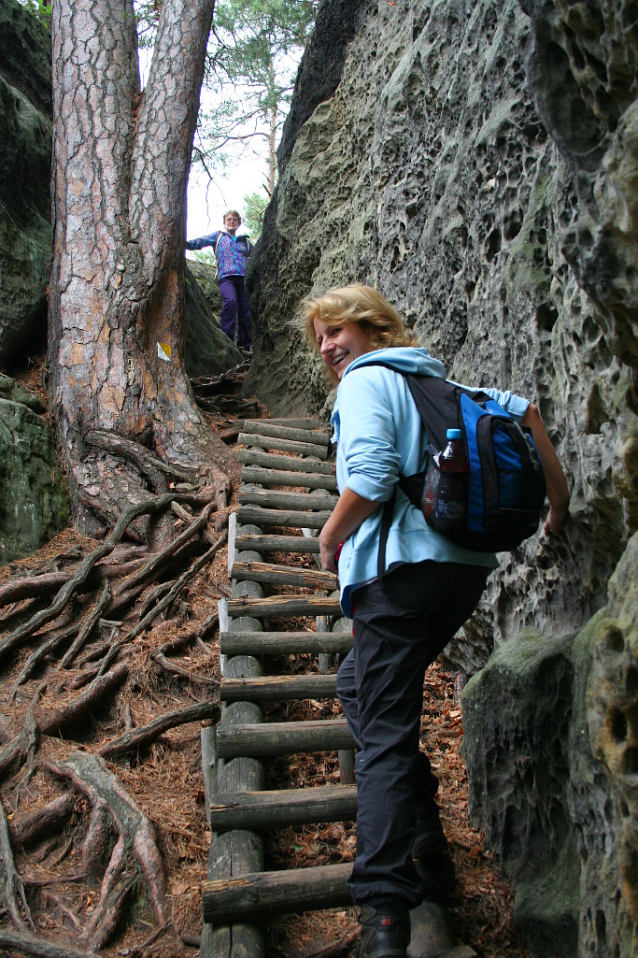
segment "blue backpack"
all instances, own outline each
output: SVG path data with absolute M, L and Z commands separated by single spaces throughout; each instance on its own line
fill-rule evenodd
M 447 429 L 461 429 L 463 446 L 469 465 L 468 497 L 464 532 L 450 538 L 462 547 L 478 552 L 497 552 L 513 550 L 537 531 L 546 493 L 546 484 L 540 460 L 529 429 L 520 425 L 488 394 L 435 377 L 402 372 L 385 362 L 366 364 L 386 366 L 405 378 L 429 438 L 428 451 L 432 457 L 445 448 Z M 422 507 L 427 470 L 409 477 L 400 475 L 398 485 L 416 507 Z M 384 506 L 380 535 L 378 573 L 380 579 L 385 572 L 385 552 L 397 491 Z

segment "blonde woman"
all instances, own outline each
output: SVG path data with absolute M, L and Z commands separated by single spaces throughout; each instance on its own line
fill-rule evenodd
M 450 891 L 454 882 L 453 868 L 434 797 L 439 784 L 424 753 L 418 749 L 425 671 L 474 611 L 489 573 L 498 565 L 494 555 L 466 550 L 435 531 L 397 486 L 399 474 L 409 476 L 425 470 L 427 437 L 402 371 L 445 378 L 444 365 L 420 348 L 394 308 L 374 289 L 357 285 L 331 291 L 304 304 L 302 324 L 307 340 L 321 356 L 330 380 L 340 383 L 332 418 L 337 447 L 338 504 L 319 536 L 322 567 L 339 574 L 342 612 L 354 620 L 354 648 L 339 669 L 338 694 L 358 750 L 355 768 L 358 788 L 357 855 L 349 885 L 353 899 L 361 908 L 362 933 L 359 958 L 404 958 L 410 939 L 409 910 L 428 898 Z M 560 536 L 570 500 L 564 475 L 536 407 L 510 392 L 485 389 L 515 420 L 530 426 L 546 476 L 550 509 L 544 529 Z M 382 506 L 397 491 L 386 550 L 384 575 L 377 577 Z M 394 368 L 373 364 L 380 361 Z

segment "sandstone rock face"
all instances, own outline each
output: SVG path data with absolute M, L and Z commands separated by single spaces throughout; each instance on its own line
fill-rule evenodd
M 4 0 L 0 10 L 0 367 L 7 367 L 23 349 L 42 349 L 46 341 L 46 288 L 49 277 L 51 241 L 50 216 L 51 122 L 50 33 L 47 20 L 38 18 L 14 0 Z
M 492 660 L 468 688 L 465 710 L 473 811 L 517 883 L 517 916 L 532 956 L 634 956 L 638 880 L 636 799 L 638 671 L 629 607 L 623 607 L 626 624 L 597 639 L 609 580 L 638 524 L 638 481 L 636 231 L 638 152 L 636 148 L 636 7 L 625 0 L 559 3 L 554 0 L 406 0 L 397 5 L 370 0 L 356 10 L 344 4 L 352 36 L 337 83 L 286 143 L 279 182 L 248 277 L 257 349 L 246 389 L 268 402 L 274 415 L 322 411 L 328 394 L 318 362 L 305 351 L 293 322 L 302 297 L 354 281 L 376 286 L 401 311 L 428 349 L 446 363 L 450 377 L 466 383 L 512 389 L 537 403 L 568 476 L 573 500 L 563 543 L 537 536 L 512 555 L 504 555 L 475 617 L 446 651 L 449 663 L 472 674 Z M 632 547 L 611 582 L 610 609 L 632 580 Z
M 257 347 L 247 387 L 269 403 L 274 415 L 321 410 L 328 392 L 317 361 L 306 353 L 291 322 L 303 296 L 356 280 L 376 286 L 396 305 L 433 353 L 445 361 L 450 376 L 462 382 L 510 388 L 536 402 L 569 475 L 574 494 L 566 543 L 533 538 L 514 556 L 505 556 L 471 629 L 448 652 L 451 661 L 471 673 L 485 663 L 491 647 L 526 626 L 565 632 L 581 626 L 605 601 L 605 585 L 634 526 L 637 421 L 632 404 L 632 371 L 615 357 L 591 298 L 584 293 L 562 251 L 565 232 L 579 208 L 576 177 L 542 124 L 527 86 L 524 61 L 532 22 L 515 1 L 498 4 L 489 0 L 416 0 L 396 6 L 370 2 L 346 56 L 339 87 L 301 127 L 284 169 L 249 274 Z
M 185 335 L 185 366 L 189 376 L 218 375 L 243 361 L 243 357 L 237 348 L 221 330 L 218 318 L 211 312 L 210 300 L 215 301 L 210 278 L 210 268 L 202 264 L 195 264 L 189 261 L 186 272 Z M 221 303 L 218 286 L 217 297 Z M 205 281 L 200 285 L 199 276 Z M 196 271 L 190 271 L 194 264 Z
M 32 410 L 41 408 L 38 398 L 7 377 L 1 376 L 0 381 L 0 563 L 34 552 L 49 538 L 62 528 L 67 519 L 66 490 L 58 468 L 53 439 L 45 419 Z

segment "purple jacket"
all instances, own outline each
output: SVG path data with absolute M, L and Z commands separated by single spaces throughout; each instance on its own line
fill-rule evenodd
M 213 246 L 218 265 L 218 277 L 219 281 L 230 276 L 244 276 L 247 260 L 252 250 L 252 245 L 248 237 L 244 235 L 233 237 L 224 231 L 217 231 L 213 233 L 185 243 L 187 250 L 198 250 L 208 246 Z

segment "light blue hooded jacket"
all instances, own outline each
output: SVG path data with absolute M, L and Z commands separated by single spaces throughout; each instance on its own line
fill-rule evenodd
M 358 358 L 348 366 L 340 383 L 332 418 L 337 449 L 337 482 L 340 493 L 347 487 L 362 497 L 382 504 L 390 498 L 399 473 L 408 476 L 424 470 L 426 466 L 426 437 L 419 414 L 404 377 L 384 367 L 368 364 L 383 361 L 402 371 L 445 378 L 445 367 L 422 348 L 401 347 L 373 351 Z M 460 547 L 428 526 L 422 513 L 397 487 L 397 497 L 386 549 L 386 570 L 403 563 L 414 563 L 426 560 L 461 563 L 496 568 L 498 564 L 493 554 L 475 552 Z M 378 508 L 345 542 L 338 562 L 342 610 L 346 616 L 352 617 L 351 594 L 355 589 L 376 579 L 379 539 L 382 509 Z M 509 392 L 485 388 L 485 391 L 519 422 L 530 402 Z

